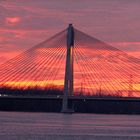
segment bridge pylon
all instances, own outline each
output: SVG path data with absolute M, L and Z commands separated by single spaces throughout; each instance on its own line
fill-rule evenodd
M 63 101 L 62 104 L 62 111 L 60 112 L 67 113 L 73 112 L 73 110 L 68 108 L 68 96 L 74 95 L 73 94 L 73 69 L 74 55 L 73 57 L 74 53 L 74 29 L 72 24 L 69 24 L 69 26 L 67 30 L 67 46 L 66 61 L 65 72 L 64 87 Z

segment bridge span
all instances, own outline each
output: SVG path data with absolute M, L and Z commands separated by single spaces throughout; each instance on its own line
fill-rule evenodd
M 77 96 L 70 96 L 68 99 L 68 107 L 74 109 L 75 113 L 96 113 L 115 114 L 140 114 L 140 98 L 116 98 L 112 97 L 108 98 L 99 97 Z M 0 110 L 3 111 L 20 111 L 43 112 L 61 112 L 62 102 L 63 97 L 58 95 L 56 96 L 43 96 L 45 97 L 39 96 L 6 96 L 0 97 Z

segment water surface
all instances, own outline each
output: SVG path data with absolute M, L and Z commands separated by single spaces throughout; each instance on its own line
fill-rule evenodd
M 0 112 L 0 140 L 41 140 L 39 139 L 43 140 L 47 139 L 48 140 L 54 140 L 52 139 L 62 140 L 66 139 L 71 140 L 105 140 L 132 140 L 130 139 L 136 140 L 140 140 L 140 116 L 138 115 L 112 115 L 84 114 L 73 114 L 49 113 L 35 113 L 15 112 Z

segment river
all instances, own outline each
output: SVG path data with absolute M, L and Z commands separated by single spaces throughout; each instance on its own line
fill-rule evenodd
M 114 115 L 92 114 L 72 114 L 50 113 L 37 113 L 17 112 L 0 112 L 0 140 L 56 140 L 110 140 L 140 140 L 140 116 L 138 115 Z

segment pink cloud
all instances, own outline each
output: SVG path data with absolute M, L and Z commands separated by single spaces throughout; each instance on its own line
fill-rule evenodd
M 6 24 L 10 25 L 14 25 L 18 24 L 21 20 L 19 17 L 6 17 Z
M 136 57 L 140 58 L 140 42 L 138 41 L 136 42 L 112 42 L 108 43 L 115 47 L 126 52 L 131 55 Z

